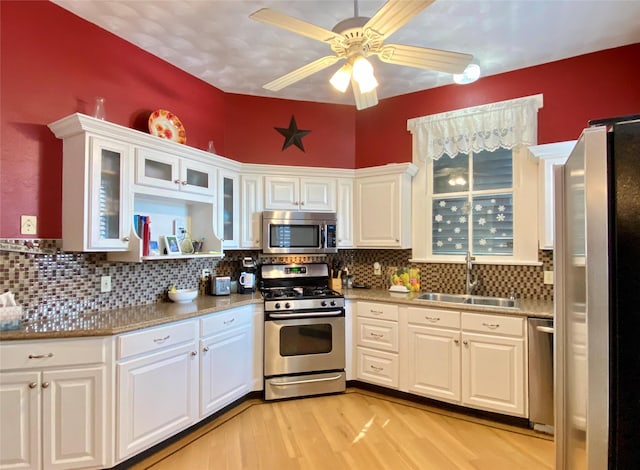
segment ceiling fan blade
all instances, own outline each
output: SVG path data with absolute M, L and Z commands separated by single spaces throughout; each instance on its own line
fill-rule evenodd
M 341 59 L 336 56 L 325 56 L 293 71 L 264 85 L 263 88 L 273 91 L 278 91 L 323 69 L 332 65 Z
M 326 29 L 298 19 L 272 9 L 262 8 L 248 16 L 252 19 L 279 27 L 316 40 L 328 43 L 333 39 L 339 36 L 336 33 Z
M 408 0 L 389 0 L 375 13 L 363 27 L 363 31 L 370 29 L 377 33 L 383 39 L 389 36 L 405 24 L 411 19 L 431 4 L 435 0 L 406 1 Z
M 365 93 L 361 92 L 358 82 L 352 78 L 351 83 L 357 109 L 359 110 L 375 106 L 378 104 L 378 100 L 377 93 L 375 88 L 370 91 Z
M 465 68 L 472 60 L 473 56 L 469 54 L 460 53 L 441 50 L 403 45 L 389 44 L 384 46 L 378 51 L 375 52 L 382 61 L 387 63 L 426 69 L 454 74 L 463 72 Z

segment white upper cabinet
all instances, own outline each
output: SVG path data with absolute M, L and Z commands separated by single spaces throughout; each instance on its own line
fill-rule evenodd
M 228 170 L 220 169 L 218 179 L 218 235 L 223 241 L 223 248 L 239 248 L 240 221 L 240 198 L 238 197 L 239 185 L 239 177 L 237 173 Z
M 187 223 L 190 235 L 205 239 L 202 254 L 187 256 L 222 256 L 222 244 L 216 235 L 218 216 L 218 206 L 216 194 L 218 167 L 232 168 L 241 164 L 209 153 L 121 126 L 76 113 L 49 124 L 50 128 L 58 138 L 63 139 L 62 250 L 67 251 L 106 251 L 110 260 L 136 262 L 143 261 L 142 241 L 133 226 L 133 214 L 152 216 L 152 240 L 162 243 L 161 235 L 174 234 L 174 221 L 179 220 Z M 234 221 L 237 221 L 237 203 L 234 199 Z M 236 223 L 234 240 L 237 247 L 238 231 Z M 161 259 L 161 256 L 147 256 L 143 259 Z M 237 191 L 237 174 L 234 183 Z M 150 212 L 150 203 L 155 211 Z
M 257 174 L 244 174 L 240 176 L 241 188 L 241 193 L 240 202 L 241 206 L 240 213 L 240 247 L 244 248 L 257 249 L 261 249 L 261 232 L 262 194 L 262 176 Z
M 63 142 L 64 160 L 63 168 L 62 221 L 63 251 L 125 251 L 128 247 L 128 237 L 130 229 L 130 176 L 132 147 L 128 144 L 88 133 L 80 133 L 69 137 Z
M 325 211 L 332 212 L 336 210 L 336 182 L 334 178 L 316 178 L 288 176 L 265 176 L 265 210 L 292 210 L 315 211 Z
M 411 178 L 418 169 L 412 164 L 395 164 L 359 172 L 356 177 L 355 184 L 355 199 L 356 205 L 354 226 L 356 247 L 369 248 L 409 248 L 411 244 Z
M 352 179 L 343 178 L 339 178 L 337 182 L 337 244 L 338 248 L 348 248 L 353 247 L 354 243 L 353 222 L 353 189 L 354 185 Z
M 214 196 L 215 188 L 216 166 L 191 161 L 168 154 L 144 148 L 137 148 L 136 155 L 135 184 L 144 185 L 176 191 L 180 191 L 204 195 Z
M 539 159 L 538 170 L 538 219 L 539 221 L 538 228 L 539 249 L 553 249 L 554 241 L 554 202 L 553 165 L 561 165 L 565 163 L 571 151 L 575 145 L 576 141 L 561 142 L 532 146 L 528 147 L 530 152 Z

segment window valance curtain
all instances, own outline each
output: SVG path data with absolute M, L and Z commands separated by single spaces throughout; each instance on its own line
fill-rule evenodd
M 407 129 L 415 136 L 416 154 L 422 162 L 429 158 L 436 160 L 446 154 L 452 158 L 461 153 L 478 152 L 484 150 L 492 151 L 501 147 L 511 149 L 519 145 L 532 145 L 537 143 L 537 110 L 543 106 L 542 94 L 531 96 L 411 119 L 407 120 Z

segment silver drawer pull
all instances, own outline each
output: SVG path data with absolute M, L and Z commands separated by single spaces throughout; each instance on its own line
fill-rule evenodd
M 39 354 L 37 355 L 31 354 L 27 357 L 30 359 L 35 359 L 50 358 L 54 356 L 54 354 L 53 353 L 49 353 L 47 354 Z
M 231 318 L 230 320 L 223 321 L 223 324 L 227 325 L 233 323 L 235 320 L 235 318 Z
M 384 370 L 384 368 L 382 367 L 377 367 L 373 365 L 370 365 L 370 367 L 373 371 L 378 372 L 380 372 Z
M 381 339 L 379 338 L 384 338 L 384 334 L 380 333 L 376 333 L 370 332 L 370 336 L 374 338 Z
M 498 324 L 487 323 L 483 322 L 482 325 L 486 327 L 491 329 L 495 329 L 499 328 L 500 325 Z
M 297 385 L 309 383 L 321 382 L 332 381 L 340 379 L 342 375 L 333 376 L 324 378 L 309 379 L 296 381 L 282 382 L 271 382 L 270 384 L 274 386 L 278 386 L 282 387 L 290 385 Z
M 170 337 L 170 335 L 168 335 L 163 338 L 157 338 L 153 339 L 153 342 L 159 344 L 161 344 L 167 341 Z
M 372 310 L 371 308 L 370 313 L 377 315 L 380 315 L 384 313 L 383 311 Z
M 425 316 L 425 319 L 431 322 L 436 322 L 440 321 L 440 318 L 438 317 L 433 317 Z

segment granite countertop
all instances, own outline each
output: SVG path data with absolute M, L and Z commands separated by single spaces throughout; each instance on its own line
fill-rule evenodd
M 109 336 L 195 317 L 246 305 L 264 303 L 261 294 L 257 292 L 252 294 L 232 294 L 228 296 L 198 296 L 193 302 L 182 304 L 164 302 L 100 311 L 93 311 L 80 314 L 23 323 L 19 330 L 0 331 L 0 341 L 97 336 Z M 466 305 L 444 302 L 414 300 L 421 293 L 395 293 L 380 289 L 348 289 L 343 292 L 346 299 L 356 301 L 368 301 L 392 303 L 426 308 L 430 307 L 461 311 L 529 317 L 546 318 L 553 318 L 553 301 L 522 299 L 519 310 L 487 306 Z
M 380 289 L 347 289 L 342 291 L 346 299 L 401 304 L 427 308 L 432 307 L 460 311 L 528 317 L 545 318 L 553 319 L 554 313 L 553 301 L 529 299 L 521 299 L 519 309 L 477 305 L 471 305 L 446 302 L 415 300 L 423 292 L 411 293 L 398 293 Z
M 212 296 L 208 295 L 198 296 L 193 302 L 185 303 L 162 302 L 109 310 L 87 312 L 77 315 L 26 322 L 17 330 L 0 331 L 0 341 L 53 338 L 85 337 L 90 336 L 108 336 L 182 320 L 246 305 L 264 303 L 261 294 L 257 292 L 252 294 L 232 294 L 228 296 Z

